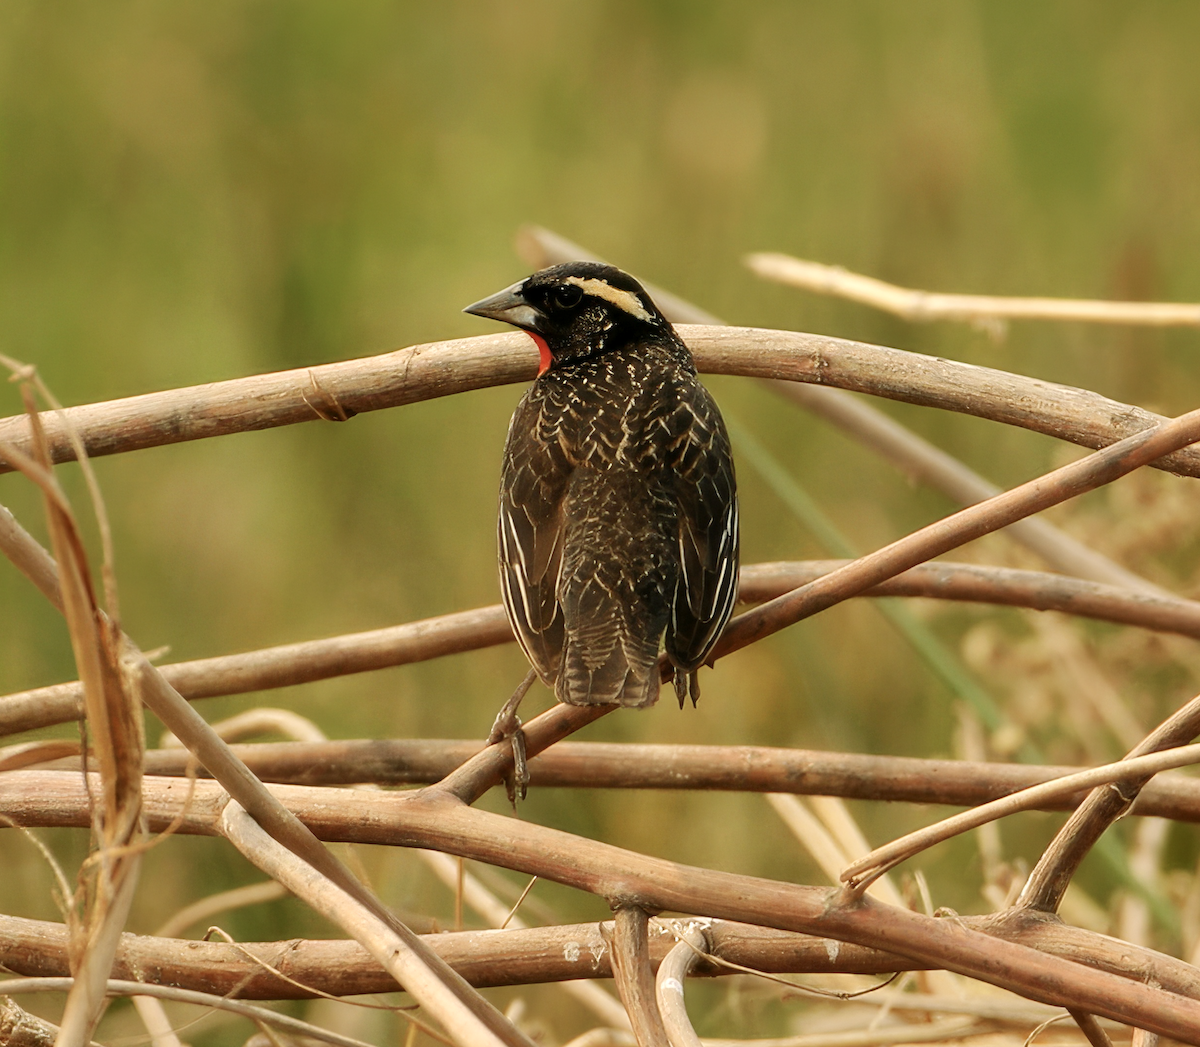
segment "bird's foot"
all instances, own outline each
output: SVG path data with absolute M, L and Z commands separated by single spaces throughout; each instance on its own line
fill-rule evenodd
M 513 771 L 504 781 L 510 802 L 515 806 L 518 799 L 525 799 L 530 778 L 526 753 L 526 741 L 521 719 L 516 715 L 521 702 L 536 678 L 535 672 L 531 670 L 498 713 L 487 738 L 487 745 L 496 744 L 507 739 L 511 743 L 513 758 Z

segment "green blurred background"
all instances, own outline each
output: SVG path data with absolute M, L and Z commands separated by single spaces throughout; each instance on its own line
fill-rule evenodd
M 787 3 L 370 2 L 45 4 L 23 1 L 0 5 L 0 350 L 35 364 L 62 401 L 71 404 L 380 352 L 406 344 L 493 331 L 459 309 L 525 274 L 510 245 L 520 223 L 537 221 L 735 323 L 823 331 L 1078 384 L 1173 415 L 1200 403 L 1197 332 L 1015 324 L 1000 344 L 964 326 L 916 327 L 860 307 L 756 282 L 739 261 L 750 250 L 780 250 L 929 290 L 1192 301 L 1200 299 L 1200 7 L 1185 0 Z M 355 418 L 350 425 L 309 424 L 96 461 L 114 527 L 124 624 L 140 644 L 182 660 L 379 626 L 495 602 L 494 501 L 500 446 L 519 388 L 502 388 Z M 616 714 L 583 734 L 594 739 L 773 744 L 917 755 L 955 755 L 956 698 L 870 606 L 841 607 L 724 662 L 708 676 L 700 709 Z M 513 647 L 288 690 L 201 703 L 212 719 L 261 703 L 296 709 L 334 737 L 481 737 L 524 668 Z M 821 876 L 758 798 L 536 791 L 521 815 L 676 859 L 816 883 Z M 857 547 L 875 547 L 951 509 L 836 433 L 745 380 L 712 379 L 717 399 L 779 458 Z M 980 671 L 979 681 L 1046 755 L 1066 760 L 1101 756 L 1058 729 L 1071 715 L 1039 681 L 1037 628 L 1022 614 L 918 605 L 913 610 Z M 1190 482 L 1135 478 L 1058 515 L 1059 521 L 1162 584 L 1191 593 L 1199 554 Z M 1147 724 L 1195 691 L 1192 648 L 1076 626 L 1079 640 Z M 13 569 L 0 569 L 0 693 L 74 678 L 66 631 Z M 1065 459 L 1054 441 L 979 421 L 887 404 L 883 407 L 999 483 L 1014 484 Z M 260 877 L 214 841 L 178 840 L 153 852 L 132 929 L 147 932 L 190 898 Z M 824 556 L 822 547 L 745 458 L 739 460 L 745 561 Z M 449 918 L 451 897 L 405 856 L 364 851 L 363 860 L 389 902 Z M 5 840 L 3 910 L 53 918 L 48 874 L 28 845 Z M 977 854 L 968 840 L 925 856 L 936 903 L 979 911 Z M 333 933 L 291 901 L 224 920 L 242 939 Z M 1016 856 L 1034 857 L 1059 819 L 1032 815 L 1004 836 Z M 856 808 L 873 840 L 929 817 L 929 811 Z M 37 501 L 20 477 L 0 476 L 0 499 L 41 535 Z M 563 919 L 600 918 L 601 902 L 548 886 L 542 894 Z M 585 1027 L 571 1009 L 540 996 L 553 1041 Z M 241 1043 L 245 1027 L 217 1023 L 188 1034 L 195 1044 Z M 1117 881 L 1089 865 L 1083 881 L 1103 907 Z M 710 1028 L 738 1027 L 734 1008 L 713 989 Z M 1174 834 L 1170 862 L 1191 869 L 1197 852 L 1187 832 Z M 81 836 L 46 834 L 62 857 L 80 857 Z M 1022 563 L 997 539 L 978 555 Z M 1150 538 L 1135 522 L 1168 519 Z M 82 505 L 76 469 L 61 470 Z M 0 414 L 20 409 L 10 390 Z

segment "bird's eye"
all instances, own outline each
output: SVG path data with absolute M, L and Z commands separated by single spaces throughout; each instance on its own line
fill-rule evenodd
M 554 289 L 551 296 L 553 304 L 556 308 L 565 310 L 573 308 L 582 300 L 583 292 L 579 287 L 572 285 L 565 285 Z

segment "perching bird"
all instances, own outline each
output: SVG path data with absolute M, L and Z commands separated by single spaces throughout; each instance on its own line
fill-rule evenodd
M 660 682 L 657 660 L 662 646 L 674 668 L 674 685 L 681 707 L 686 696 L 699 697 L 695 671 L 706 661 L 734 607 L 738 585 L 739 531 L 735 473 L 726 429 L 714 400 L 698 379 L 690 352 L 638 282 L 620 269 L 596 263 L 574 262 L 545 269 L 465 309 L 469 313 L 507 322 L 529 333 L 540 350 L 539 374 L 512 416 L 504 451 L 499 502 L 499 559 L 503 602 L 516 637 L 537 673 L 561 701 L 571 704 L 649 706 L 657 700 Z

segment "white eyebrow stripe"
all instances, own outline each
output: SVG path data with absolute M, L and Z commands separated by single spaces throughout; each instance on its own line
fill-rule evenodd
M 582 278 L 575 276 L 568 276 L 564 282 L 578 286 L 586 293 L 606 300 L 639 319 L 650 322 L 653 318 L 636 294 L 616 287 L 599 278 Z

